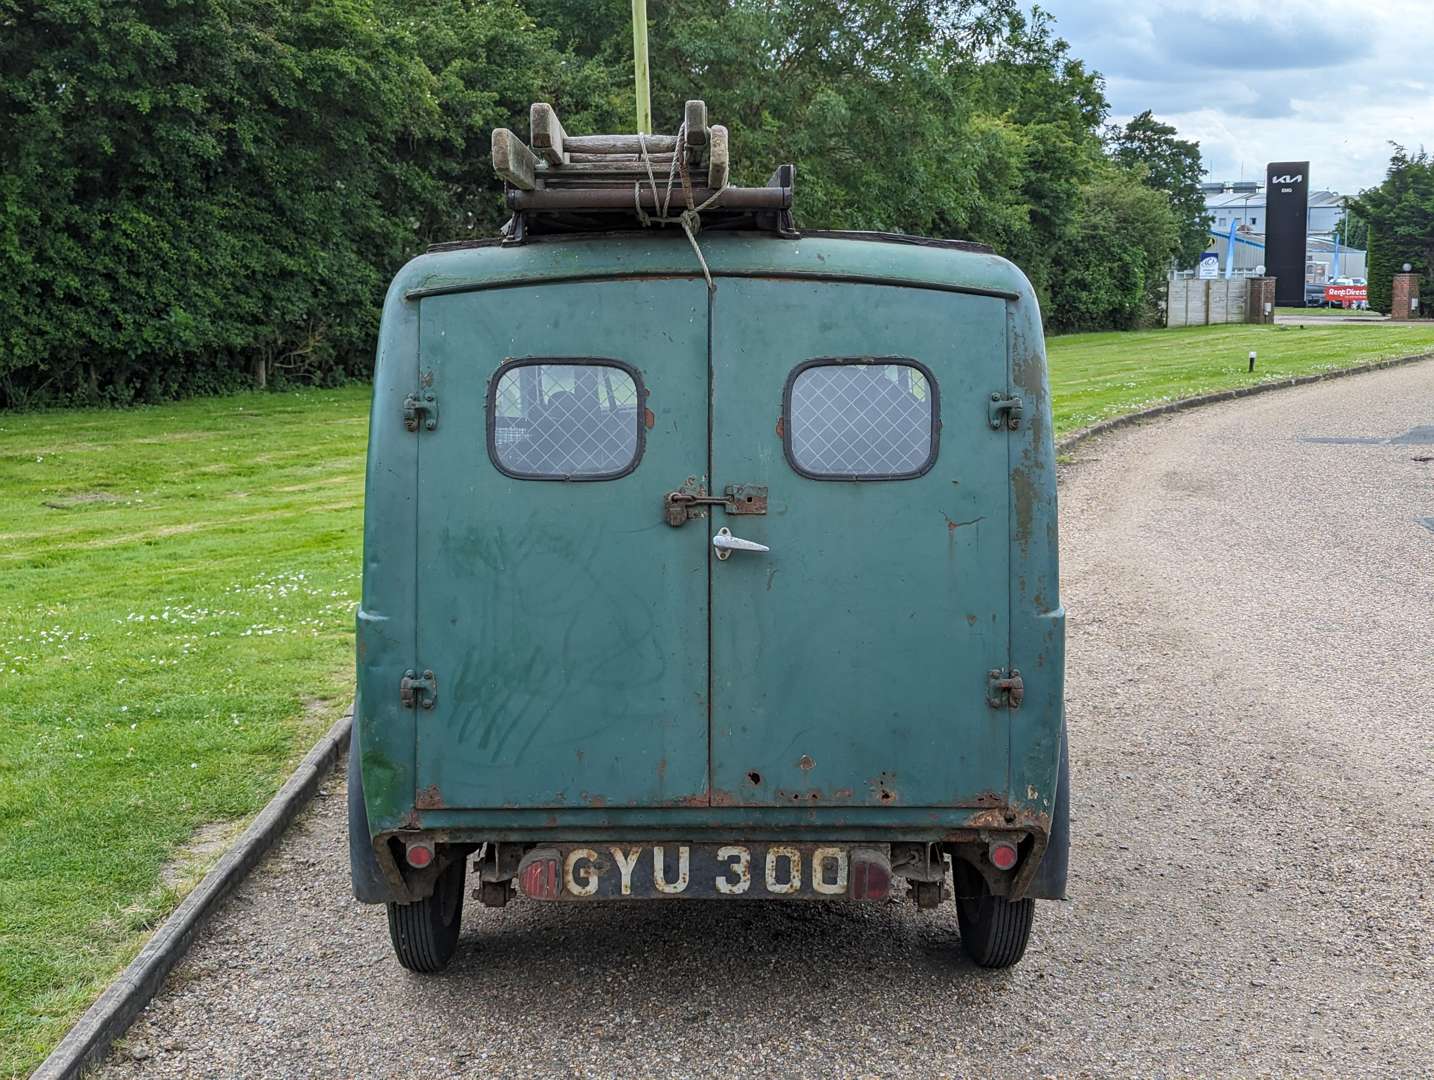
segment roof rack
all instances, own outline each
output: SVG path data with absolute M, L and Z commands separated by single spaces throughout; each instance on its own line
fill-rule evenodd
M 503 228 L 505 245 L 522 243 L 532 234 L 603 231 L 640 226 L 680 225 L 691 237 L 699 228 L 758 229 L 796 236 L 791 214 L 794 167 L 782 164 L 763 187 L 731 187 L 728 131 L 724 126 L 709 123 L 703 100 L 686 101 L 683 121 L 676 134 L 619 134 L 573 135 L 566 132 L 551 104 L 539 102 L 530 107 L 530 146 L 506 127 L 493 131 L 492 165 L 504 184 L 506 202 L 514 216 Z

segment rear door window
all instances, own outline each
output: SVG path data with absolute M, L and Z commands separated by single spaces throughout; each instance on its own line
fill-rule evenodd
M 809 360 L 797 366 L 787 381 L 784 397 L 784 440 L 788 462 L 797 473 L 813 479 L 861 481 L 910 479 L 924 474 L 935 462 L 938 446 L 939 412 L 935 379 L 924 365 L 908 358 L 834 358 Z
M 495 466 L 505 474 L 519 479 L 593 481 L 615 479 L 636 469 L 644 447 L 643 403 L 646 393 L 637 369 L 614 359 L 529 359 L 508 361 L 492 376 L 488 406 L 489 454 Z

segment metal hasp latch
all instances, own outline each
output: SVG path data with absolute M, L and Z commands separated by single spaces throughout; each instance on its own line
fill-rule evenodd
M 1012 396 L 1006 396 L 999 392 L 993 392 L 990 396 L 988 412 L 990 425 L 993 430 L 1000 430 L 1003 426 L 1010 430 L 1019 429 L 1023 413 L 1022 399 Z
M 696 478 L 689 477 L 682 487 L 667 494 L 664 500 L 665 520 L 670 526 L 679 527 L 691 519 L 703 516 L 705 506 L 720 506 L 729 514 L 766 515 L 769 491 L 765 485 L 727 485 L 722 496 L 709 496 Z
M 438 416 L 438 406 L 435 395 L 430 391 L 426 391 L 421 394 L 410 394 L 404 399 L 403 408 L 404 427 L 411 432 L 417 432 L 420 415 L 424 416 L 424 429 L 431 431 L 437 428 Z
M 1024 697 L 1024 683 L 1019 671 L 1015 669 L 992 669 L 988 674 L 988 703 L 993 709 L 1008 708 L 1014 710 L 1019 709 Z
M 414 708 L 416 705 L 425 709 L 432 709 L 436 703 L 437 689 L 436 678 L 432 670 L 425 670 L 421 675 L 410 669 L 403 676 L 400 683 L 400 695 L 401 703 L 404 708 Z

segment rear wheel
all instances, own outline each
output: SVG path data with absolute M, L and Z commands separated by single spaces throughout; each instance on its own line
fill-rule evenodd
M 455 953 L 460 931 L 467 856 L 456 857 L 440 874 L 430 897 L 411 903 L 387 903 L 389 929 L 394 952 L 401 965 L 409 970 L 421 973 L 434 973 L 445 969 Z
M 957 900 L 957 908 L 962 950 L 980 967 L 995 969 L 1010 967 L 1019 962 L 1025 951 L 1030 935 L 1034 910 L 1034 899 L 1013 900 L 990 895 L 983 883 L 981 895 Z

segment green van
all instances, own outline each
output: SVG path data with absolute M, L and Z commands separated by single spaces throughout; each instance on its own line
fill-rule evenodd
M 388 293 L 379 341 L 368 460 L 362 604 L 357 625 L 358 696 L 349 770 L 351 873 L 358 900 L 385 904 L 398 961 L 417 972 L 442 969 L 457 947 L 465 890 L 484 903 L 658 899 L 884 901 L 902 881 L 922 909 L 954 896 L 964 952 L 979 965 L 1002 968 L 1022 957 L 1036 900 L 1064 897 L 1068 840 L 1068 789 L 1063 708 L 1063 611 L 1058 600 L 1055 467 L 1041 319 L 1029 283 L 1014 266 L 977 245 L 879 234 L 796 231 L 791 222 L 792 170 L 784 165 L 764 188 L 737 188 L 716 177 L 718 129 L 593 144 L 541 140 L 536 105 L 533 148 L 494 141 L 514 218 L 501 238 L 442 246 L 403 267 Z M 582 169 L 565 185 L 559 171 L 610 153 L 615 178 Z

